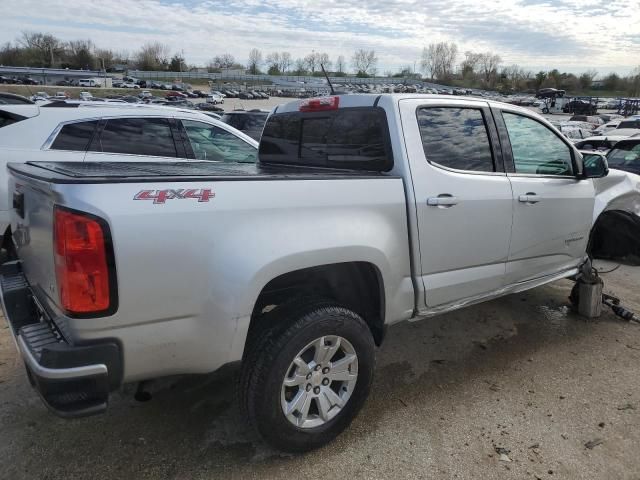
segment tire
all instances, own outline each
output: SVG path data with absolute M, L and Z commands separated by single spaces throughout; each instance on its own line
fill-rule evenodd
M 358 314 L 333 302 L 306 298 L 283 305 L 258 319 L 264 327 L 257 326 L 247 344 L 239 385 L 240 402 L 249 422 L 267 443 L 280 450 L 295 453 L 305 452 L 325 445 L 347 428 L 363 406 L 372 384 L 375 361 L 374 341 L 370 329 Z M 336 350 L 313 368 L 318 352 L 330 352 Z M 285 386 L 285 378 L 301 379 L 301 385 Z M 287 416 L 284 409 L 298 404 L 303 407 Z M 300 361 L 302 351 L 306 356 L 304 371 L 293 359 Z M 333 380 L 339 377 L 348 377 L 350 380 Z M 323 347 L 316 348 L 321 338 Z M 304 405 L 295 399 L 303 398 Z M 346 363 L 350 364 L 348 370 L 343 367 Z M 303 414 L 305 404 L 307 413 Z
M 545 106 L 542 110 L 543 115 L 544 114 L 548 114 L 549 113 L 549 109 L 546 107 Z

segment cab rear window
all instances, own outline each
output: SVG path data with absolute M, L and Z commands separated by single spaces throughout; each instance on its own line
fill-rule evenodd
M 259 159 L 261 163 L 272 163 L 344 169 L 376 171 L 389 171 L 393 166 L 388 127 L 384 110 L 377 107 L 356 107 L 322 112 L 295 112 L 272 115 L 267 121 L 261 139 L 259 151 Z

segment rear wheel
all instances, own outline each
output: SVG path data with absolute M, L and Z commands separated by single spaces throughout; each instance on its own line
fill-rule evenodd
M 274 326 L 261 332 L 257 341 L 249 341 L 242 372 L 241 387 L 242 402 L 249 420 L 263 438 L 273 446 L 284 451 L 301 452 L 320 447 L 339 435 L 351 422 L 363 405 L 370 390 L 375 362 L 373 337 L 366 323 L 355 313 L 345 308 L 326 302 L 319 301 L 308 305 L 300 304 L 278 307 L 269 318 L 260 319 Z

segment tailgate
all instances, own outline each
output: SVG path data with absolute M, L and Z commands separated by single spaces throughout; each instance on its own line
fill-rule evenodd
M 9 197 L 12 201 L 13 207 L 11 213 L 11 227 L 14 244 L 24 272 L 37 297 L 41 300 L 47 299 L 57 303 L 58 297 L 56 287 L 53 248 L 53 215 L 54 193 L 46 182 L 16 175 L 12 172 L 9 179 Z

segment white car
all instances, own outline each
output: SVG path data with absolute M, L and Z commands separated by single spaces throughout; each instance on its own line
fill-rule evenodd
M 622 119 L 614 119 L 596 128 L 593 133 L 597 135 L 603 135 L 612 130 L 617 128 L 620 123 L 621 123 Z
M 31 97 L 31 100 L 35 102 L 42 101 L 47 101 L 50 97 L 48 93 L 41 91 L 37 92 L 36 93 L 36 94 Z
M 123 83 L 122 88 L 137 89 L 141 88 L 140 87 L 140 86 L 132 82 L 126 82 L 128 83 Z
M 89 92 L 85 91 L 83 91 L 79 93 L 79 99 L 81 100 L 90 101 L 92 98 L 93 100 L 93 95 Z
M 197 111 L 161 106 L 96 102 L 55 102 L 46 104 L 0 105 L 0 247 L 9 226 L 9 202 L 7 190 L 6 163 L 11 162 L 48 161 L 96 162 L 145 161 L 161 161 L 174 162 L 196 160 L 204 160 L 226 162 L 256 162 L 258 142 L 227 124 Z
M 223 97 L 219 95 L 214 93 L 210 93 L 206 98 L 206 102 L 209 103 L 216 104 L 220 104 L 224 103 L 224 99 Z
M 97 87 L 100 85 L 95 80 L 91 79 L 80 79 L 78 82 L 78 86 L 83 87 Z
M 598 135 L 594 136 L 590 136 L 573 143 L 579 150 L 596 151 L 606 153 L 614 147 L 616 143 L 624 139 L 628 138 L 628 136 L 604 135 Z

